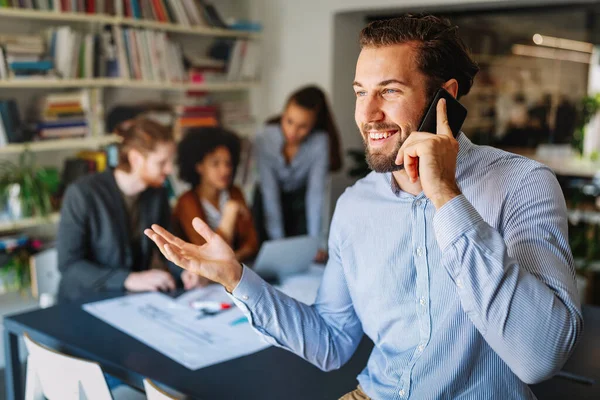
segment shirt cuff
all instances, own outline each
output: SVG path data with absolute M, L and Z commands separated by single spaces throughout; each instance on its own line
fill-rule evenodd
M 433 225 L 438 244 L 440 248 L 443 252 L 458 239 L 461 235 L 470 230 L 475 228 L 480 223 L 484 220 L 477 211 L 467 199 L 461 194 L 448 202 L 439 209 L 436 213 L 433 220 Z
M 243 265 L 243 269 L 242 276 L 238 284 L 231 293 L 231 297 L 238 306 L 243 305 L 242 309 L 247 310 L 251 309 L 260 301 L 267 283 L 253 271 L 245 265 Z

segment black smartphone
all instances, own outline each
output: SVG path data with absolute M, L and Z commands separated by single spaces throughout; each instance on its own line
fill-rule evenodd
M 441 87 L 436 93 L 425 114 L 419 126 L 418 131 L 421 132 L 437 133 L 437 122 L 436 111 L 437 105 L 440 99 L 444 98 L 446 101 L 446 109 L 448 118 L 448 122 L 454 137 L 456 138 L 467 116 L 467 109 L 461 104 L 448 92 Z

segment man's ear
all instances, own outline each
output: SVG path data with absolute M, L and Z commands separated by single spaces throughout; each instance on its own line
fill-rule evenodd
M 131 167 L 132 171 L 137 170 L 142 166 L 145 158 L 144 156 L 139 150 L 135 149 L 131 149 L 128 153 L 127 157 L 128 157 L 129 164 Z
M 457 98 L 459 86 L 458 87 L 458 82 L 455 78 L 448 80 L 442 87 L 447 91 L 455 98 Z

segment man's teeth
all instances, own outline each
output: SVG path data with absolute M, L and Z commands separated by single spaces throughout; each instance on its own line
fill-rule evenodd
M 370 138 L 376 140 L 385 139 L 391 136 L 395 133 L 395 131 L 393 132 L 370 132 L 369 135 Z

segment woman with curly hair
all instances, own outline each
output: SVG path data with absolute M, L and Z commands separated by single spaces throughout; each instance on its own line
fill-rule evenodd
M 192 221 L 195 217 L 199 217 L 228 242 L 234 249 L 238 260 L 245 261 L 255 256 L 258 249 L 258 241 L 251 214 L 240 189 L 232 185 L 233 180 L 240 156 L 240 142 L 236 135 L 222 128 L 198 128 L 189 130 L 178 146 L 178 165 L 180 178 L 191 185 L 191 189 L 183 194 L 178 200 L 173 213 L 173 230 L 185 240 L 200 246 L 206 241 L 193 229 Z M 183 281 L 186 288 L 210 282 L 193 282 L 190 278 Z M 195 274 L 195 279 L 204 279 Z

